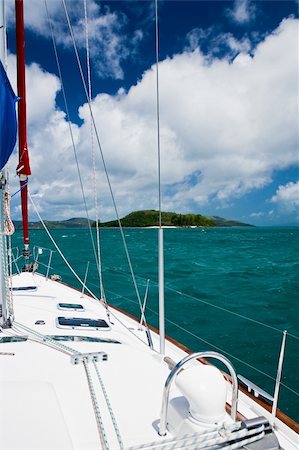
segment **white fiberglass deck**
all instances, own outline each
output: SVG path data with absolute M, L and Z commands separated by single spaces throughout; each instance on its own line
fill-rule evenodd
M 0 333 L 0 337 L 16 335 L 30 337 L 24 341 L 0 343 L 0 390 L 1 406 L 0 421 L 1 447 L 6 450 L 25 450 L 60 449 L 93 450 L 101 448 L 97 423 L 94 408 L 99 407 L 98 415 L 105 431 L 109 449 L 120 449 L 119 436 L 124 448 L 161 439 L 156 431 L 160 416 L 163 387 L 170 370 L 161 355 L 149 348 L 144 330 L 140 330 L 137 322 L 111 308 L 111 323 L 107 317 L 106 309 L 99 301 L 92 299 L 69 287 L 36 274 L 23 273 L 13 277 L 13 289 L 15 321 L 12 328 Z M 57 317 L 100 319 L 105 320 L 110 327 L 93 330 L 85 325 L 78 330 L 57 327 Z M 87 364 L 92 386 L 88 382 L 85 364 L 72 364 L 70 349 L 80 353 L 103 352 L 107 353 L 107 360 Z M 52 347 L 53 342 L 45 342 L 40 339 L 40 334 L 47 336 L 78 336 L 101 339 L 101 342 L 76 341 L 57 341 L 57 348 Z M 265 413 L 260 406 L 255 411 L 246 398 L 242 396 L 239 409 L 242 414 L 249 418 Z M 165 354 L 177 362 L 187 354 L 168 341 Z M 85 311 L 61 310 L 56 306 L 60 303 L 82 304 Z M 285 436 L 280 436 L 284 449 L 296 449 Z M 175 384 L 171 391 L 171 397 L 182 398 Z M 153 333 L 154 348 L 158 350 L 158 336 Z M 93 388 L 96 398 L 96 404 L 91 401 Z M 36 331 L 38 335 L 33 335 L 29 329 Z M 26 290 L 16 288 L 32 287 Z M 99 380 L 96 368 L 101 376 Z M 294 443 L 294 436 L 290 436 Z
M 34 290 L 13 290 L 14 300 L 15 323 L 14 330 L 7 333 L 29 334 L 16 325 L 21 324 L 45 335 L 84 336 L 114 340 L 121 343 L 101 342 L 59 342 L 79 352 L 93 352 L 102 351 L 107 353 L 108 360 L 97 363 L 121 436 L 125 446 L 159 439 L 158 434 L 151 424 L 159 419 L 163 386 L 169 370 L 161 357 L 141 343 L 115 319 L 111 317 L 110 329 L 95 331 L 88 329 L 63 329 L 56 326 L 57 317 L 84 317 L 98 319 L 104 319 L 109 323 L 105 309 L 99 302 L 88 297 L 81 298 L 81 293 L 64 285 L 34 274 L 23 273 L 14 277 L 13 287 L 38 287 Z M 99 449 L 99 436 L 88 384 L 83 364 L 73 365 L 69 355 L 31 339 L 23 342 L 8 343 L 1 346 L 0 351 L 14 354 L 0 356 L 1 403 L 8 406 L 2 410 L 1 424 L 8 432 L 4 448 L 19 449 L 28 440 L 27 448 L 34 449 L 51 448 Z M 111 448 L 119 448 L 105 399 L 99 396 L 101 412 Z M 84 312 L 59 310 L 56 304 L 61 303 L 79 303 L 84 305 Z M 146 340 L 144 331 L 138 331 L 138 324 L 123 315 L 121 320 L 143 339 Z M 97 393 L 102 391 L 94 373 L 91 373 Z M 45 324 L 34 325 L 36 321 L 44 321 Z M 23 430 L 15 435 L 14 429 Z

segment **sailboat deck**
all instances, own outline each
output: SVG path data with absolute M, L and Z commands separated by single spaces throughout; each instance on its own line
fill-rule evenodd
M 81 336 L 89 338 L 100 338 L 103 342 L 69 341 L 57 341 L 57 343 L 81 353 L 102 352 L 107 353 L 107 361 L 100 361 L 96 364 L 116 422 L 125 447 L 159 439 L 157 428 L 152 425 L 159 421 L 163 386 L 170 371 L 160 355 L 148 348 L 134 336 L 133 332 L 146 342 L 145 332 L 138 329 L 138 323 L 118 312 L 114 312 L 130 330 L 132 334 L 112 316 L 109 323 L 105 308 L 101 303 L 86 296 L 82 298 L 80 293 L 64 285 L 34 274 L 25 273 L 14 277 L 13 282 L 14 289 L 28 287 L 28 290 L 13 290 L 15 319 L 14 332 L 9 331 L 9 335 L 17 333 L 24 336 L 29 334 L 19 324 L 45 336 Z M 1 385 L 8 385 L 1 395 L 14 396 L 13 402 L 7 399 L 6 406 L 14 410 L 3 414 L 3 419 L 9 418 L 8 426 L 13 434 L 14 425 L 11 417 L 26 431 L 30 430 L 30 448 L 96 449 L 100 444 L 90 390 L 83 363 L 72 364 L 70 355 L 65 353 L 62 348 L 55 349 L 46 342 L 40 342 L 37 336 L 30 336 L 29 340 L 2 344 L 0 350 L 14 355 L 0 356 Z M 110 448 L 119 448 L 106 400 L 92 364 L 89 364 L 93 386 L 96 391 L 97 399 L 107 435 L 115 436 L 114 443 L 109 436 Z M 109 329 L 92 330 L 88 329 L 63 329 L 57 327 L 57 320 L 59 316 L 78 318 L 104 319 L 109 325 Z M 59 302 L 83 304 L 85 311 L 62 311 L 56 307 Z M 18 433 L 4 445 L 8 449 L 21 447 L 22 435 Z M 31 433 L 33 422 L 35 431 Z
M 87 296 L 82 296 L 80 292 L 61 283 L 48 279 L 38 274 L 22 273 L 13 277 L 13 302 L 15 318 L 12 329 L 4 330 L 0 335 L 0 339 L 18 336 L 19 342 L 2 342 L 0 346 L 0 359 L 1 401 L 2 407 L 0 425 L 6 432 L 0 431 L 3 437 L 2 445 L 6 450 L 31 449 L 59 449 L 94 450 L 99 448 L 100 441 L 98 427 L 109 438 L 105 448 L 113 449 L 126 448 L 164 439 L 158 435 L 163 389 L 170 370 L 163 356 L 149 347 L 144 329 L 140 329 L 138 322 L 111 307 L 111 322 L 109 322 L 105 306 L 100 302 Z M 104 320 L 109 326 L 95 330 L 90 328 L 85 321 L 80 328 L 59 328 L 58 317 Z M 263 414 L 263 409 L 241 393 L 239 401 L 239 410 L 247 419 Z M 165 354 L 177 362 L 187 354 L 181 349 L 167 340 Z M 176 398 L 183 409 L 187 407 L 175 383 L 171 389 L 170 400 Z M 98 362 L 79 360 L 78 364 L 74 364 L 74 355 L 98 354 Z M 58 309 L 58 303 L 82 304 L 84 311 Z M 280 440 L 286 449 L 296 449 L 290 443 L 287 434 L 281 433 Z M 152 332 L 154 348 L 159 349 L 159 335 Z M 231 399 L 231 390 L 229 386 L 227 401 Z M 171 432 L 166 436 L 171 439 Z

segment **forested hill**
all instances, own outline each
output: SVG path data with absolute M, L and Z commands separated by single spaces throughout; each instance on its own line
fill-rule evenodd
M 162 226 L 187 227 L 195 227 L 240 226 L 251 226 L 240 222 L 231 220 L 227 220 L 219 217 L 210 217 L 197 214 L 179 214 L 172 212 L 162 212 Z M 122 218 L 121 222 L 124 227 L 146 227 L 157 226 L 159 222 L 159 212 L 155 210 L 144 210 L 142 211 L 136 211 L 129 214 Z M 112 221 L 100 223 L 102 227 L 114 227 L 118 226 L 118 222 L 116 220 Z
M 204 226 L 208 227 L 211 226 L 215 226 L 214 221 L 210 218 L 197 214 L 185 214 L 187 215 L 172 213 L 174 212 L 162 212 L 162 225 L 165 226 Z M 157 226 L 159 223 L 159 212 L 154 210 L 144 210 L 130 213 L 121 219 L 121 222 L 124 227 L 144 227 Z M 111 221 L 100 224 L 102 226 L 109 227 L 113 227 L 118 226 L 117 221 Z

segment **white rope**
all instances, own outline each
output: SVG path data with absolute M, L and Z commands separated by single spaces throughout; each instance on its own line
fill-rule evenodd
M 11 219 L 10 210 L 10 199 L 11 197 L 8 191 L 6 191 L 4 197 L 4 208 L 5 216 L 4 231 L 6 235 L 10 236 L 14 233 L 15 229 L 14 225 Z
M 102 447 L 103 450 L 109 450 L 108 442 L 106 434 L 104 427 L 103 421 L 98 403 L 94 387 L 89 369 L 88 364 L 86 360 L 83 360 L 83 362 L 87 379 L 91 398 L 92 400 L 94 411 L 97 423 L 98 430 Z
M 102 390 L 107 406 L 113 425 L 118 441 L 121 450 L 125 448 L 124 447 L 122 439 L 120 433 L 112 407 L 103 381 L 100 375 L 97 365 L 95 361 L 93 361 L 93 364 Z

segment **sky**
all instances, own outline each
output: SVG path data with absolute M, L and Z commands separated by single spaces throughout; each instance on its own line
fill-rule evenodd
M 158 1 L 159 25 L 159 98 L 162 210 L 218 216 L 257 225 L 299 225 L 298 92 L 298 1 L 253 1 L 247 0 L 225 1 L 170 1 Z M 31 196 L 44 219 L 57 220 L 87 216 L 81 191 L 83 187 L 89 217 L 94 219 L 98 215 L 101 221 L 115 219 L 115 213 L 95 132 L 91 132 L 90 111 L 77 64 L 61 0 L 47 0 L 62 76 L 60 80 L 52 44 L 53 40 L 44 0 L 25 0 L 26 40 L 25 44 L 28 112 L 28 137 L 32 175 L 29 182 Z M 155 42 L 155 10 L 153 1 L 109 1 L 87 0 L 88 44 L 90 59 L 92 110 L 105 163 L 120 217 L 134 210 L 158 209 L 158 183 Z M 86 32 L 83 0 L 65 0 L 80 57 L 84 76 L 87 81 Z M 13 1 L 5 0 L 8 29 L 8 71 L 12 84 L 16 86 Z M 16 152 L 9 162 L 11 194 L 18 190 L 15 172 L 17 156 Z M 12 198 L 12 217 L 20 218 L 19 194 Z M 37 220 L 31 206 L 29 220 Z M 68 105 L 64 101 L 62 85 Z

